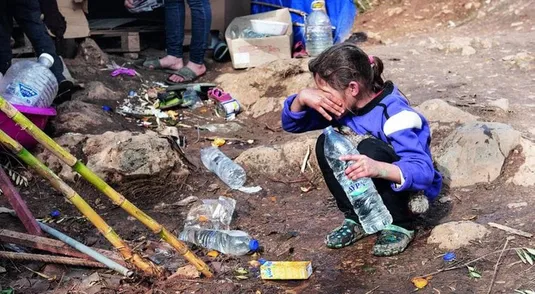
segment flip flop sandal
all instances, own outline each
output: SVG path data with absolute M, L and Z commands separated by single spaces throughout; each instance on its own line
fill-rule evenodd
M 159 58 L 153 57 L 149 57 L 151 58 L 147 58 L 144 60 L 137 61 L 133 63 L 134 66 L 139 69 L 148 70 L 166 70 L 166 69 L 162 67 L 160 63 Z
M 407 230 L 401 227 L 393 225 L 389 225 L 383 230 L 381 232 L 378 237 L 373 249 L 373 254 L 376 256 L 390 256 L 398 254 L 404 251 L 412 240 L 414 239 L 414 231 Z
M 351 245 L 360 239 L 366 236 L 364 231 L 360 224 L 350 219 L 345 219 L 343 223 L 340 227 L 336 228 L 330 233 L 326 237 L 325 242 L 327 247 L 333 249 L 339 249 Z
M 192 70 L 186 66 L 185 66 L 180 69 L 176 71 L 165 71 L 171 74 L 168 78 L 167 77 L 166 83 L 170 85 L 175 85 L 193 82 L 194 81 L 204 75 L 204 73 L 200 75 L 198 75 Z M 170 80 L 171 75 L 176 75 L 182 77 L 184 80 L 180 82 L 175 82 Z
M 224 102 L 233 99 L 231 95 L 229 93 L 225 92 L 220 88 L 214 88 L 210 90 L 209 90 L 207 94 L 209 99 L 213 100 L 216 102 Z

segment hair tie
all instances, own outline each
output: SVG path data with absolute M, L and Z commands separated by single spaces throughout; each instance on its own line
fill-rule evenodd
M 375 62 L 374 56 L 370 55 L 368 56 L 370 64 L 372 64 L 372 66 Z

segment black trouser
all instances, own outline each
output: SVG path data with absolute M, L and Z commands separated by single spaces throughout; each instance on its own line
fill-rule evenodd
M 41 20 L 41 12 L 38 0 L 0 0 L 0 71 L 3 75 L 11 65 L 12 54 L 10 44 L 13 22 L 13 17 L 31 42 L 35 51 L 38 56 L 43 53 L 49 53 L 54 59 L 54 63 L 51 68 L 52 71 L 59 83 L 66 79 L 63 75 L 63 64 L 56 52 L 54 43 L 48 33 L 44 24 Z
M 412 229 L 412 222 L 415 216 L 410 211 L 408 205 L 409 199 L 413 192 L 394 192 L 391 187 L 391 182 L 381 179 L 373 179 L 373 181 L 379 194 L 380 194 L 385 205 L 393 217 L 393 224 L 408 229 Z M 324 150 L 324 144 L 325 138 L 323 134 L 317 139 L 316 150 L 316 154 L 319 166 L 322 172 L 328 188 L 334 197 L 338 207 L 344 214 L 346 218 L 359 222 L 358 218 L 351 203 L 342 187 L 337 180 L 325 157 Z M 383 162 L 392 163 L 400 159 L 388 144 L 376 138 L 368 138 L 363 140 L 358 144 L 357 149 L 361 155 L 365 155 L 374 160 Z

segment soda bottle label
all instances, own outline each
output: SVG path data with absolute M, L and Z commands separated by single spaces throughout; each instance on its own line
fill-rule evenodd
M 349 196 L 354 197 L 356 197 L 362 194 L 368 190 L 368 186 L 363 182 L 354 182 L 354 184 L 350 186 L 349 187 Z

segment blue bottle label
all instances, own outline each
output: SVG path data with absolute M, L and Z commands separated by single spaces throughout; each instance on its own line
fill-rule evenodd
M 362 181 L 358 181 L 360 182 L 355 182 L 350 186 L 349 187 L 349 195 L 352 197 L 356 197 L 362 194 L 368 190 L 368 186 Z
M 18 83 L 18 85 L 19 91 L 21 96 L 25 98 L 30 98 L 34 97 L 38 95 L 36 91 L 30 87 L 22 83 Z

